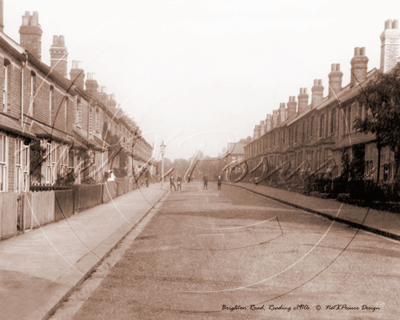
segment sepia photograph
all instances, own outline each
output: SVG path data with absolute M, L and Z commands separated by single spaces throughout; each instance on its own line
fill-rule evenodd
M 400 320 L 400 4 L 394 1 L 348 0 L 301 1 L 233 0 L 62 1 L 54 0 L 0 0 L 0 161 L 0 320 L 114 320 L 287 319 L 314 320 Z

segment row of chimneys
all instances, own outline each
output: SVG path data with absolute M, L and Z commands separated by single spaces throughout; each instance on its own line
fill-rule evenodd
M 312 93 L 311 98 L 311 104 L 308 103 L 309 97 L 306 88 L 300 88 L 300 92 L 298 96 L 298 109 L 297 107 L 296 96 L 290 96 L 288 103 L 280 103 L 279 109 L 273 111 L 273 115 L 267 114 L 266 120 L 260 122 L 260 125 L 256 125 L 254 131 L 254 138 L 257 139 L 267 132 L 273 129 L 286 120 L 292 120 L 298 116 L 298 115 L 316 107 L 323 101 L 323 93 L 324 89 L 321 79 L 315 79 L 313 87 L 311 89 Z M 357 48 L 354 49 L 354 56 L 351 61 L 351 76 L 350 87 L 353 87 L 366 79 L 367 75 L 367 69 L 368 59 L 365 55 L 365 48 Z M 331 64 L 331 71 L 328 76 L 329 78 L 329 91 L 328 98 L 335 97 L 342 89 L 342 80 L 343 74 L 340 70 L 340 64 Z
M 42 30 L 39 21 L 39 14 L 35 11 L 31 14 L 28 10 L 22 17 L 22 24 L 19 29 L 21 46 L 28 50 L 28 52 L 40 60 L 41 60 L 41 42 Z M 95 78 L 94 73 L 88 73 L 88 77 L 85 84 L 84 82 L 85 74 L 80 61 L 72 61 L 72 68 L 70 72 L 70 78 L 73 83 L 83 91 L 86 83 L 86 92 L 96 97 L 108 106 L 114 109 L 117 105 L 114 94 L 107 95 L 105 86 L 100 88 Z M 61 36 L 53 35 L 53 43 L 50 48 L 51 68 L 63 76 L 67 78 L 67 61 L 68 53 L 65 44 L 64 36 L 60 35 Z M 3 0 L 0 0 L 0 31 L 4 32 L 4 7 Z
M 316 107 L 323 101 L 323 91 L 322 80 L 316 79 L 312 88 L 311 105 L 307 104 L 309 96 L 306 88 L 300 88 L 300 93 L 298 96 L 298 108 L 296 109 L 297 104 L 294 96 L 289 97 L 289 101 L 286 109 L 285 103 L 281 103 L 279 109 L 273 111 L 272 115 L 268 114 L 266 120 L 260 122 L 260 125 L 256 125 L 254 131 L 254 138 L 257 139 L 265 133 L 273 129 L 281 123 L 287 120 L 291 120 L 297 117 L 297 115 Z M 385 20 L 384 30 L 380 36 L 381 42 L 381 55 L 380 70 L 385 73 L 391 70 L 400 60 L 400 33 L 398 20 Z M 350 87 L 352 88 L 365 80 L 367 76 L 367 67 L 369 59 L 365 55 L 365 48 L 356 47 L 354 50 L 354 55 L 351 61 L 351 72 Z M 340 64 L 332 64 L 331 71 L 328 76 L 329 78 L 329 89 L 328 98 L 335 97 L 342 89 L 342 80 L 343 74 L 340 70 Z

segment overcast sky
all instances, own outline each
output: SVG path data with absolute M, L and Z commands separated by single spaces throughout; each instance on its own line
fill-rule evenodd
M 122 107 L 140 126 L 147 141 L 158 147 L 163 139 L 167 142 L 166 158 L 191 157 L 199 146 L 209 156 L 216 156 L 227 143 L 251 136 L 256 125 L 290 96 L 299 94 L 299 87 L 307 87 L 310 95 L 313 79 L 322 79 L 327 96 L 328 75 L 332 63 L 340 63 L 343 74 L 343 87 L 350 81 L 350 63 L 355 47 L 366 47 L 370 68 L 379 68 L 380 50 L 380 36 L 386 19 L 400 19 L 400 2 L 396 1 L 306 0 L 298 1 L 212 0 L 187 0 L 183 1 L 161 0 L 131 1 L 121 0 L 105 1 L 83 0 L 5 0 L 5 32 L 19 43 L 18 31 L 24 11 L 38 11 L 43 32 L 42 41 L 42 60 L 50 65 L 49 49 L 54 35 L 64 35 L 69 54 L 68 70 L 72 60 L 82 61 L 85 72 L 94 72 L 100 85 L 107 87 L 107 93 L 115 93 L 117 101 Z

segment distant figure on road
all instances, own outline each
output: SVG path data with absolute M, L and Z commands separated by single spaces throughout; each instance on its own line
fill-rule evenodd
M 145 175 L 145 180 L 146 186 L 148 189 L 149 185 L 149 182 L 150 174 L 148 170 L 146 170 Z
M 172 192 L 172 186 L 176 192 L 176 186 L 175 185 L 173 176 L 171 174 L 170 179 L 170 189 Z
M 181 184 L 182 180 L 180 175 L 178 175 L 177 182 L 178 190 L 182 191 L 181 190 Z
M 204 184 L 204 185 L 203 189 L 207 190 L 208 184 L 208 176 L 206 175 L 205 174 L 203 178 Z
M 222 180 L 222 178 L 219 174 L 217 181 L 217 187 L 218 185 L 217 190 L 221 190 Z

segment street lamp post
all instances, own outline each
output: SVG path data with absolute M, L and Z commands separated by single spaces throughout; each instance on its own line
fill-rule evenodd
M 160 147 L 160 151 L 162 158 L 162 167 L 161 184 L 161 189 L 163 188 L 164 172 L 164 157 L 166 145 L 165 145 L 163 141 Z

